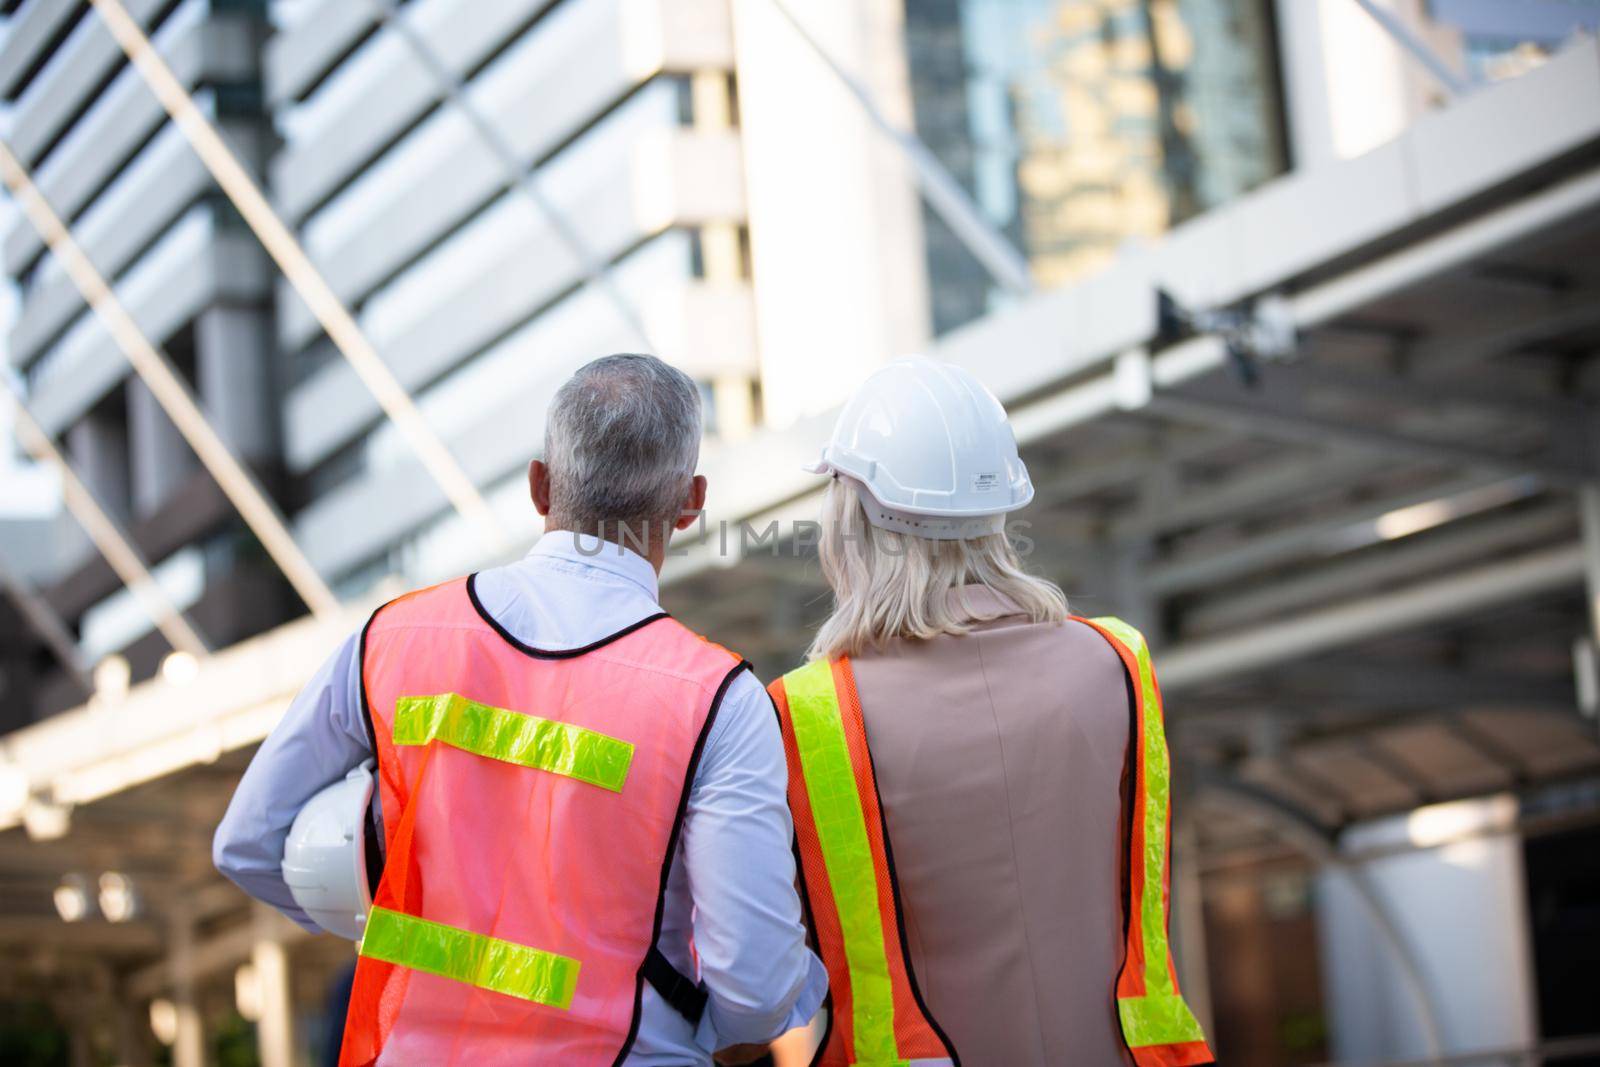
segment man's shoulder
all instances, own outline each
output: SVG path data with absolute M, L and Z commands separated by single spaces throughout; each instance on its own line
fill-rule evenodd
M 747 663 L 741 663 L 721 690 L 714 711 L 715 718 L 708 735 L 701 770 L 721 768 L 749 767 L 752 763 L 769 771 L 775 763 L 781 764 L 782 752 L 778 721 L 772 700 L 763 684 Z
M 374 611 L 367 625 L 369 631 L 404 622 L 414 622 L 420 619 L 434 619 L 440 616 L 440 605 L 450 604 L 460 610 L 471 598 L 471 576 L 460 576 L 403 593 L 385 602 Z

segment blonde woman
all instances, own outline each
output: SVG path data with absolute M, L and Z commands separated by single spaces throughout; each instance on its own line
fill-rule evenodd
M 828 1029 L 813 1062 L 997 1065 L 1183 1065 L 1213 1062 L 1202 1032 L 1179 995 L 1167 942 L 1168 772 L 1157 691 L 1142 638 L 1119 620 L 1077 620 L 1056 584 L 1028 573 L 1003 524 L 1034 495 L 1003 408 L 971 375 L 949 365 L 914 359 L 882 368 L 850 400 L 816 470 L 831 475 L 823 509 L 819 559 L 835 605 L 811 646 L 808 663 L 771 685 L 788 752 L 789 786 L 813 938 L 830 975 Z

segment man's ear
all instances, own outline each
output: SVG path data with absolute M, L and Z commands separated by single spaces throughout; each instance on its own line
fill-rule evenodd
M 543 517 L 548 515 L 550 508 L 550 484 L 548 467 L 540 460 L 535 459 L 530 462 L 528 470 L 528 479 L 531 499 L 538 514 Z
M 704 508 L 707 492 L 707 478 L 702 475 L 695 475 L 682 510 L 673 528 L 677 530 L 685 530 L 697 522 Z

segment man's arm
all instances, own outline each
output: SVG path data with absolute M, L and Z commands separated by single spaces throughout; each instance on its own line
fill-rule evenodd
M 219 871 L 253 897 L 270 904 L 308 930 L 319 930 L 294 902 L 281 871 L 286 839 L 294 818 L 310 798 L 372 755 L 360 694 L 360 633 L 351 635 L 309 681 L 253 757 L 216 832 L 213 844 L 213 861 Z
M 826 994 L 826 971 L 806 945 L 792 851 L 793 829 L 786 800 L 787 772 L 780 731 L 771 701 L 755 676 L 745 670 L 731 683 L 712 729 L 690 795 L 684 831 L 684 855 L 695 908 L 694 939 L 710 1001 L 696 1040 L 709 1050 L 731 1045 L 764 1043 L 811 1019 Z

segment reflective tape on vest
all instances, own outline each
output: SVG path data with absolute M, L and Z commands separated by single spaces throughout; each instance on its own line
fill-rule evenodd
M 1205 1034 L 1181 995 L 1151 995 L 1134 998 L 1118 998 L 1118 1011 L 1125 1040 L 1132 1049 L 1205 1041 Z
M 1140 710 L 1138 742 L 1142 787 L 1136 796 L 1143 846 L 1142 853 L 1131 860 L 1141 865 L 1140 899 L 1134 902 L 1139 921 L 1143 996 L 1118 996 L 1118 1012 L 1126 1044 L 1137 1054 L 1139 1050 L 1200 1043 L 1178 1063 L 1211 1062 L 1202 1027 L 1176 989 L 1167 934 L 1166 878 L 1169 852 L 1168 827 L 1171 798 L 1171 775 L 1160 696 L 1148 647 L 1140 631 L 1113 616 L 1089 620 L 1130 653 L 1135 665 Z
M 616 792 L 622 792 L 635 747 L 630 743 L 585 728 L 476 702 L 453 692 L 427 696 L 410 696 L 397 699 L 392 738 L 396 745 L 425 745 L 435 740 L 470 753 L 583 781 Z
M 908 1063 L 898 1053 L 894 1020 L 894 993 L 888 965 L 873 855 L 829 661 L 819 659 L 783 677 L 789 712 L 817 836 L 838 914 L 852 997 L 854 1063 L 886 1067 Z
M 371 908 L 359 951 L 361 955 L 566 1011 L 573 1001 L 581 963 L 568 957 L 378 907 Z

